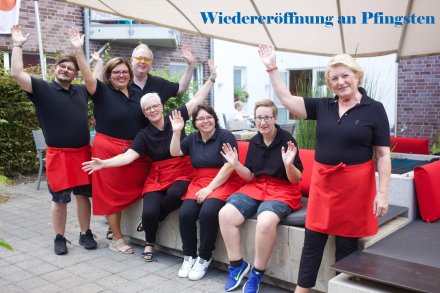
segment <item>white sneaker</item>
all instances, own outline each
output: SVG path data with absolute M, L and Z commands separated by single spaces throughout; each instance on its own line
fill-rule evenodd
M 190 271 L 197 259 L 190 256 L 184 256 L 184 260 L 182 265 L 178 273 L 178 277 L 184 278 L 188 277 Z
M 212 259 L 208 261 L 198 257 L 195 263 L 191 269 L 188 276 L 189 279 L 195 281 L 199 280 L 204 277 L 205 274 L 210 264 Z

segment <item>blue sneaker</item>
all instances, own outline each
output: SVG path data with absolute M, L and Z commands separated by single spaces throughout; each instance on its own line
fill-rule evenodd
M 243 292 L 246 293 L 257 293 L 259 290 L 259 284 L 263 275 L 252 268 L 250 274 L 248 281 L 247 281 L 243 287 Z
M 243 278 L 248 272 L 250 268 L 250 266 L 247 262 L 243 261 L 241 266 L 235 268 L 231 266 L 228 266 L 228 269 L 229 277 L 226 284 L 224 288 L 228 292 L 233 290 L 239 286 Z

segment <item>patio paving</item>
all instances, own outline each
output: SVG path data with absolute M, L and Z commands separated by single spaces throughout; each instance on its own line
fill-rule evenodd
M 0 195 L 10 196 L 8 201 L 0 205 L 0 237 L 4 239 L 15 249 L 11 252 L 0 247 L 0 292 L 46 292 L 153 292 L 157 293 L 176 292 L 224 292 L 223 287 L 227 276 L 226 272 L 211 267 L 206 275 L 201 281 L 192 281 L 177 277 L 177 273 L 183 259 L 162 253 L 158 253 L 156 262 L 146 263 L 140 260 L 141 246 L 134 245 L 135 255 L 124 255 L 113 252 L 108 249 L 108 242 L 105 238 L 107 226 L 103 217 L 92 217 L 91 229 L 97 237 L 98 249 L 89 251 L 78 244 L 79 230 L 75 210 L 75 199 L 68 206 L 68 215 L 65 237 L 73 243 L 68 244 L 68 255 L 56 256 L 53 251 L 53 243 L 54 235 L 51 224 L 50 209 L 51 198 L 44 181 L 40 190 L 35 190 L 35 183 L 27 183 L 15 185 L 0 186 Z M 288 291 L 263 283 L 259 292 L 266 292 L 279 293 Z M 241 292 L 240 288 L 233 292 Z

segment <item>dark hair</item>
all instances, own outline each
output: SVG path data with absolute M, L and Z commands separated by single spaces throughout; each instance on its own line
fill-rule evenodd
M 197 128 L 196 125 L 196 120 L 198 113 L 202 110 L 206 111 L 208 113 L 214 117 L 215 123 L 215 125 L 216 129 L 219 125 L 218 117 L 215 111 L 211 106 L 204 104 L 196 106 L 197 107 L 193 110 L 192 117 L 192 125 Z
M 68 55 L 64 55 L 59 58 L 56 62 L 56 65 L 58 65 L 65 62 L 70 62 L 74 64 L 76 71 L 79 71 L 79 68 L 76 57 L 74 55 L 70 55 L 70 54 Z
M 127 66 L 129 73 L 130 77 L 129 84 L 133 81 L 133 77 L 134 77 L 130 62 L 127 59 L 119 57 L 115 57 L 115 58 L 110 59 L 106 64 L 103 75 L 103 82 L 108 85 L 112 84 L 111 83 L 110 78 L 112 72 L 115 67 L 121 64 L 123 64 Z

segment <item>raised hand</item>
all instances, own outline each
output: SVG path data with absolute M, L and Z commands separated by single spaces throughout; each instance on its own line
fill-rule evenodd
M 101 57 L 100 56 L 99 52 L 95 52 L 91 53 L 91 59 L 95 62 L 102 61 Z
M 294 144 L 290 141 L 288 141 L 286 151 L 284 145 L 281 149 L 282 159 L 285 166 L 292 164 L 295 157 L 297 153 L 297 149 Z
M 184 45 L 183 44 L 181 51 L 182 49 L 182 57 L 186 62 L 188 64 L 194 64 L 195 62 L 195 58 L 192 53 L 191 50 L 188 46 Z
M 210 59 L 209 58 L 207 62 L 210 72 L 210 77 L 214 78 L 214 80 L 215 80 L 217 76 L 217 71 L 216 73 L 217 66 L 215 66 L 213 61 Z
M 179 132 L 183 129 L 185 124 L 184 120 L 181 115 L 180 111 L 174 110 L 173 112 L 172 110 L 172 115 L 170 115 L 170 119 L 172 126 L 173 132 Z
M 92 160 L 91 161 L 87 161 L 82 163 L 83 168 L 82 166 L 83 171 L 89 174 L 91 174 L 95 171 L 102 169 L 104 166 L 104 161 L 98 158 L 92 158 Z
M 238 163 L 238 153 L 236 147 L 232 148 L 230 144 L 228 143 L 222 145 L 222 151 L 220 152 L 221 154 L 225 159 L 229 163 L 233 166 L 236 166 Z
M 74 27 L 69 30 L 69 38 L 73 47 L 76 49 L 82 48 L 84 44 L 84 35 L 82 35 L 79 31 L 79 29 L 75 27 Z
M 260 44 L 259 47 L 259 52 L 258 50 L 261 59 L 264 65 L 268 68 L 275 67 L 276 65 L 276 57 L 274 49 L 273 51 L 273 46 L 266 44 Z
M 11 38 L 14 44 L 23 45 L 27 40 L 29 36 L 29 33 L 26 33 L 24 36 L 20 25 L 13 25 L 11 28 Z
M 208 187 L 203 187 L 205 188 L 200 189 L 195 195 L 198 203 L 201 204 L 206 198 L 206 197 L 214 191 Z

